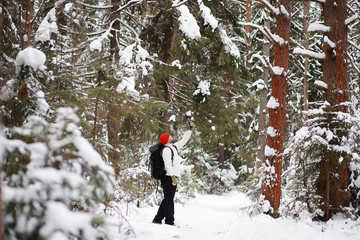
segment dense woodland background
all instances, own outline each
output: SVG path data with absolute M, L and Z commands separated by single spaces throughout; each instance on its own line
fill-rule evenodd
M 107 238 L 102 219 L 114 206 L 154 204 L 159 201 L 155 180 L 150 178 L 148 170 L 148 148 L 157 142 L 160 133 L 169 132 L 178 140 L 187 127 L 186 120 L 191 118 L 196 125 L 192 138 L 181 155 L 184 159 L 183 175 L 178 190 L 178 201 L 183 201 L 198 191 L 217 194 L 235 188 L 248 192 L 257 203 L 249 212 L 266 212 L 274 217 L 289 215 L 296 217 L 303 212 L 309 213 L 314 220 L 327 220 L 340 211 L 350 218 L 358 218 L 360 214 L 360 114 L 359 110 L 360 52 L 360 1 L 356 0 L 267 0 L 167 0 L 95 0 L 0 0 L 1 108 L 3 128 L 1 150 L 2 211 L 5 239 L 48 239 L 56 231 L 75 238 L 90 239 L 97 237 Z M 51 225 L 52 215 L 60 210 L 78 220 L 70 230 Z M 43 67 L 41 61 L 43 54 L 47 57 Z M 24 59 L 34 59 L 30 65 Z

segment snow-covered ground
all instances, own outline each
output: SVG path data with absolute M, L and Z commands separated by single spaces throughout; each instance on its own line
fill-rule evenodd
M 360 240 L 360 221 L 353 221 L 339 217 L 326 223 L 312 222 L 311 219 L 298 221 L 284 218 L 274 219 L 266 215 L 259 215 L 251 217 L 243 211 L 238 210 L 251 204 L 250 200 L 242 193 L 234 192 L 219 196 L 211 195 L 200 195 L 183 205 L 175 204 L 175 220 L 177 227 L 165 225 L 152 224 L 151 222 L 157 210 L 157 207 L 140 208 L 130 214 L 126 218 L 136 234 L 132 233 L 126 237 L 122 236 L 119 238 L 119 234 L 116 230 L 111 234 L 114 239 L 126 239 L 150 240 L 154 239 L 159 240 L 178 239 L 201 240 L 199 239 L 212 240 L 265 240 L 290 240 Z

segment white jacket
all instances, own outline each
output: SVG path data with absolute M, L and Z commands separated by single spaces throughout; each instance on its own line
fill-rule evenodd
M 168 176 L 175 176 L 180 177 L 180 158 L 178 154 L 178 150 L 180 150 L 187 142 L 190 138 L 192 132 L 190 129 L 189 131 L 185 132 L 181 140 L 177 142 L 172 144 L 172 143 L 165 144 L 166 147 L 163 150 L 162 155 L 164 162 L 167 177 Z M 172 161 L 172 155 L 171 151 L 172 149 L 174 156 Z M 175 146 L 177 147 L 175 149 L 174 145 Z

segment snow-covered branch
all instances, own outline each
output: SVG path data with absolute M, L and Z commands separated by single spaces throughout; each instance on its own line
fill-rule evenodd
M 310 57 L 318 60 L 322 60 L 326 58 L 325 53 L 321 52 L 323 53 L 318 53 L 310 50 L 302 49 L 298 47 L 297 47 L 293 50 L 293 54 L 298 55 L 300 55 L 306 57 Z
M 310 33 L 312 32 L 321 33 L 325 33 L 330 31 L 330 27 L 328 26 L 326 26 L 320 23 L 311 23 L 308 28 L 308 32 Z
M 254 0 L 257 1 L 263 4 L 269 11 L 275 15 L 279 15 L 280 13 L 279 9 L 276 8 L 266 0 Z
M 181 0 L 183 1 L 179 0 L 174 0 L 174 2 L 172 6 L 172 8 L 176 8 L 179 7 L 187 2 L 189 0 Z
M 275 39 L 273 38 L 272 33 L 268 30 L 270 29 L 265 28 L 262 26 L 256 24 L 243 22 L 240 22 L 239 24 L 244 26 L 248 26 L 258 29 L 263 35 L 266 39 L 267 39 L 273 44 L 275 43 Z
M 355 64 L 353 59 L 351 55 L 348 53 L 347 52 L 348 59 L 352 67 L 356 73 L 360 76 L 360 68 Z
M 350 17 L 345 20 L 345 25 L 348 25 L 357 20 L 360 19 L 360 16 L 357 14 L 354 15 Z
M 85 7 L 88 8 L 97 9 L 101 9 L 99 10 L 104 9 L 102 10 L 110 9 L 114 6 L 110 5 L 106 6 L 99 6 L 87 4 L 83 2 L 79 1 L 76 1 L 75 3 Z

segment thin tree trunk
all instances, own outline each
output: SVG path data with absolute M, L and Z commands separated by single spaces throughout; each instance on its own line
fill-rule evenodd
M 171 59 L 171 51 L 173 46 L 174 34 L 174 21 L 171 12 L 166 12 L 164 18 L 168 21 L 165 23 L 164 30 L 164 35 L 165 37 L 163 58 L 162 58 L 164 63 L 170 63 Z M 169 85 L 171 78 L 170 76 L 167 76 L 165 80 L 162 84 L 164 91 L 164 100 L 168 103 L 170 102 L 170 98 Z M 162 120 L 164 124 L 163 125 L 163 129 L 167 132 L 171 131 L 170 130 L 169 123 L 168 125 L 169 114 L 168 110 L 165 110 Z
M 338 119 L 336 119 L 336 113 L 341 112 L 347 112 L 347 107 L 341 104 L 348 100 L 347 37 L 347 28 L 345 24 L 347 17 L 347 0 L 328 0 L 323 4 L 324 14 L 324 24 L 330 27 L 330 31 L 326 33 L 326 37 L 335 44 L 335 48 L 328 43 L 330 41 L 324 41 L 323 50 L 326 56 L 323 62 L 323 78 L 328 87 L 323 96 L 323 100 L 329 102 L 327 124 L 332 132 L 337 136 L 329 143 L 342 146 L 341 139 L 348 135 L 347 129 L 340 125 Z M 347 207 L 350 203 L 350 196 L 348 191 L 349 177 L 349 159 L 345 156 L 337 156 L 332 152 L 327 150 L 322 159 L 320 165 L 320 173 L 318 183 L 318 193 L 323 199 L 323 203 L 321 207 L 325 214 L 323 220 L 327 221 L 334 214 L 343 211 L 343 207 Z M 327 186 L 326 188 L 321 186 Z
M 1 63 L 3 60 L 4 46 L 4 16 L 5 12 L 4 7 L 5 0 L 0 0 L 0 52 L 1 54 L 0 59 Z M 2 63 L 0 64 L 3 65 Z
M 310 0 L 304 1 L 304 14 L 303 23 L 305 39 L 304 42 L 304 47 L 307 51 L 309 48 L 309 34 L 308 30 L 310 17 L 310 1 L 308 1 Z M 307 76 L 309 69 L 309 61 L 308 57 L 305 57 L 304 68 L 303 90 L 303 110 L 306 111 L 308 110 L 308 81 Z M 305 113 L 305 121 L 307 117 Z
M 0 240 L 4 240 L 4 236 L 3 221 L 3 212 L 2 205 L 3 207 L 2 196 L 2 180 L 0 176 Z M 2 171 L 1 167 L 0 170 Z
M 245 27 L 245 31 L 246 35 L 245 37 L 247 46 L 247 50 L 246 65 L 247 68 L 250 69 L 252 65 L 251 65 L 250 61 L 252 49 L 251 42 L 251 27 L 247 25 Z M 246 0 L 246 23 L 251 23 L 251 8 L 252 0 Z
M 3 207 L 2 194 L 2 179 L 1 175 L 2 171 L 2 166 L 0 163 L 0 240 L 3 240 L 4 238 L 3 219 L 3 212 L 2 205 Z M 2 38 L 1 40 L 3 28 L 2 21 L 3 13 L 2 11 L 0 18 L 0 25 L 1 23 L 0 29 L 1 33 L 0 34 L 0 47 L 2 47 Z M 4 81 L 0 76 L 0 89 L 2 89 L 4 82 Z M 2 128 L 2 111 L 0 111 L 0 128 Z M 2 96 L 0 92 L 0 107 L 2 107 Z M 4 7 L 3 6 L 3 1 L 0 1 L 0 8 Z M 2 53 L 2 48 L 0 48 L 0 52 Z M 2 57 L 0 57 L 0 62 L 2 61 Z M 0 158 L 4 156 L 1 156 L 1 150 L 0 152 Z M 2 159 L 0 160 L 1 162 L 2 160 Z
M 21 9 L 20 14 L 20 18 L 22 21 L 21 23 L 22 29 L 20 32 L 21 39 L 21 43 L 22 49 L 24 49 L 30 45 L 31 40 L 32 26 L 32 22 L 31 22 L 33 15 L 33 2 L 32 0 L 28 0 L 25 9 L 23 6 Z
M 121 1 L 119 0 L 111 0 L 111 3 L 112 5 L 110 18 L 112 23 L 112 30 L 110 31 L 111 35 L 110 40 L 110 50 L 114 61 L 118 62 L 120 58 L 119 51 L 118 41 L 120 26 L 120 22 L 121 21 L 117 20 L 120 16 L 118 15 L 121 14 L 117 11 L 121 3 Z
M 257 153 L 257 162 L 256 167 L 258 170 L 261 165 L 261 164 L 265 162 L 265 156 L 266 134 L 266 130 L 267 122 L 266 124 L 267 113 L 266 109 L 268 90 L 268 86 L 269 68 L 265 65 L 263 65 L 263 69 L 262 78 L 264 82 L 264 87 L 260 92 L 260 99 L 259 120 L 259 124 L 258 129 L 259 133 L 257 143 L 258 148 Z M 263 55 L 268 61 L 270 57 L 270 45 L 269 43 L 266 39 L 263 45 Z M 269 14 L 268 12 L 264 21 L 264 25 L 266 28 L 270 29 L 270 25 Z
M 225 145 L 224 140 L 222 137 L 220 140 L 219 138 L 218 147 L 218 155 L 219 153 L 218 159 L 220 168 L 222 169 L 224 168 L 225 156 Z M 223 134 L 222 136 L 224 136 Z
M 115 176 L 118 177 L 120 174 L 120 152 L 119 154 L 118 149 L 120 146 L 119 135 L 118 135 L 120 131 L 120 120 L 119 113 L 120 115 L 119 107 L 115 105 L 110 108 L 108 112 L 107 119 L 108 144 L 109 143 L 112 147 L 112 148 L 109 152 L 108 157 L 110 162 L 113 163 L 113 167 L 115 172 Z
M 281 176 L 282 168 L 283 146 L 285 131 L 285 119 L 286 101 L 287 79 L 288 65 L 289 45 L 290 23 L 290 17 L 282 13 L 276 16 L 277 25 L 276 30 L 277 35 L 283 38 L 284 42 L 275 42 L 274 47 L 274 65 L 283 69 L 282 73 L 279 75 L 274 74 L 272 78 L 272 97 L 278 102 L 278 106 L 275 108 L 269 108 L 269 126 L 273 129 L 275 134 L 267 135 L 267 145 L 270 150 L 265 157 L 265 175 L 262 184 L 262 194 L 265 200 L 269 201 L 272 211 L 268 212 L 275 218 L 279 216 L 278 211 L 280 205 L 281 189 Z M 291 13 L 291 2 L 287 0 L 279 0 L 280 4 L 286 9 L 289 14 Z M 269 154 L 273 151 L 273 154 Z

